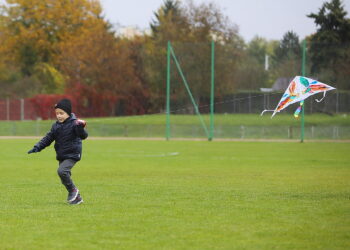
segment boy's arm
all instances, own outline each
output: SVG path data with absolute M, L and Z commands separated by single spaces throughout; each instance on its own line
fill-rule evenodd
M 84 129 L 86 125 L 86 121 L 82 120 L 79 120 L 79 119 L 75 121 L 75 132 L 79 138 L 83 139 L 83 140 L 87 138 L 88 136 L 88 134 L 86 130 Z
M 28 154 L 33 153 L 39 152 L 48 146 L 55 140 L 54 135 L 54 126 L 52 126 L 51 130 L 47 133 L 45 137 L 44 137 L 36 144 L 35 145 L 32 149 L 28 151 Z

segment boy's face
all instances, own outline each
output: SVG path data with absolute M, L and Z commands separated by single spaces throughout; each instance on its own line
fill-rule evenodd
M 57 120 L 61 123 L 63 123 L 69 116 L 65 111 L 59 108 L 56 108 L 55 111 Z

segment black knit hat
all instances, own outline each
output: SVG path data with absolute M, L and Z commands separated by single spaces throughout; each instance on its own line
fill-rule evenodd
M 60 100 L 56 105 L 55 103 L 55 109 L 59 108 L 63 110 L 70 116 L 72 111 L 72 107 L 71 102 L 69 99 L 64 99 Z

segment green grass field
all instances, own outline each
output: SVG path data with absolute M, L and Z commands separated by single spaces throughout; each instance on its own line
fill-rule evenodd
M 245 139 L 300 139 L 300 119 L 295 119 L 293 115 L 289 114 L 278 114 L 272 120 L 269 115 L 261 116 L 258 114 L 217 114 L 215 117 L 215 125 L 214 138 Z M 165 138 L 166 120 L 165 115 L 145 115 L 143 116 L 113 117 L 111 118 L 87 118 L 89 132 L 92 136 L 115 137 L 154 137 Z M 326 139 L 341 140 L 350 140 L 350 115 L 344 114 L 331 116 L 323 114 L 305 115 L 305 139 L 318 140 Z M 0 121 L 0 136 L 41 136 L 49 130 L 54 121 Z M 207 138 L 205 132 L 200 123 L 198 116 L 190 115 L 171 115 L 171 137 L 176 138 Z M 204 114 L 203 118 L 209 129 L 209 116 Z
M 350 164 L 349 143 L 329 143 L 227 142 L 185 141 L 129 141 L 87 140 L 84 144 L 83 160 L 73 168 L 73 179 L 80 189 L 85 202 L 77 207 L 65 204 L 66 192 L 56 175 L 57 163 L 54 159 L 53 146 L 39 153 L 31 155 L 26 154 L 36 141 L 15 139 L 11 140 L 0 140 L 0 249 L 350 249 Z

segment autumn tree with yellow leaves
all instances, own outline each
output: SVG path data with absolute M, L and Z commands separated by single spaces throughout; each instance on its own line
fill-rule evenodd
M 0 38 L 1 44 L 1 56 L 2 64 L 14 70 L 18 70 L 23 79 L 30 79 L 31 86 L 27 86 L 34 91 L 47 93 L 64 91 L 66 81 L 68 80 L 60 71 L 57 64 L 57 57 L 61 52 L 62 44 L 74 36 L 78 36 L 85 27 L 96 20 L 100 19 L 102 23 L 104 21 L 100 18 L 101 8 L 98 1 L 76 0 L 78 1 L 61 0 L 57 1 L 53 0 L 7 0 L 5 5 L 1 6 L 1 34 Z M 30 94 L 28 92 L 22 95 Z
M 1 6 L 0 47 L 0 84 L 7 90 L 2 92 L 2 96 L 14 96 L 25 97 L 40 93 L 73 93 L 76 97 L 81 99 L 86 108 L 93 107 L 99 107 L 96 116 L 105 106 L 111 112 L 107 115 L 113 115 L 120 99 L 124 101 L 129 98 L 131 92 L 136 93 L 142 97 L 146 95 L 142 88 L 132 60 L 132 52 L 127 44 L 116 37 L 109 23 L 103 19 L 101 6 L 99 0 L 7 0 L 5 4 Z

